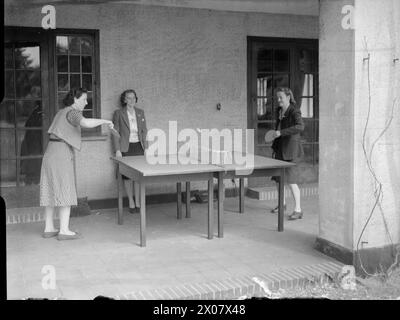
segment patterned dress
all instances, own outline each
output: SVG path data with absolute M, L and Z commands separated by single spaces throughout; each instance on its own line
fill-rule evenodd
M 52 207 L 61 206 L 70 206 L 77 205 L 76 174 L 74 157 L 75 157 L 74 148 L 64 140 L 50 133 L 50 139 L 43 158 L 41 170 L 40 183 L 40 206 L 48 206 Z M 70 125 L 76 128 L 80 138 L 80 122 L 83 117 L 82 112 L 72 108 L 66 114 L 66 119 Z

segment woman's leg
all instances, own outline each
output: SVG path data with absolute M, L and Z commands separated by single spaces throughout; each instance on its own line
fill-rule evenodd
M 45 209 L 45 228 L 44 232 L 53 232 L 57 231 L 54 226 L 54 207 L 46 206 Z
M 61 234 L 68 235 L 75 235 L 75 232 L 70 231 L 69 229 L 70 211 L 71 207 L 69 206 L 63 206 L 59 208 L 60 229 L 59 233 Z
M 297 184 L 289 184 L 291 191 L 292 194 L 295 202 L 295 206 L 294 211 L 299 212 L 301 212 L 300 194 L 300 190 Z
M 134 191 L 135 195 L 136 207 L 140 208 L 140 187 L 138 182 L 134 181 Z
M 124 179 L 124 183 L 126 192 L 128 197 L 129 203 L 129 208 L 135 208 L 135 202 L 133 198 L 133 188 L 132 181 L 129 179 Z

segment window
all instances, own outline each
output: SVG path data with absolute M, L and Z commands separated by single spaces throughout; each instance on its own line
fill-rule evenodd
M 70 31 L 62 32 L 55 30 L 56 34 L 53 40 L 55 49 L 54 70 L 55 83 L 54 88 L 54 96 L 56 100 L 55 104 L 58 109 L 63 107 L 62 100 L 71 88 L 77 88 L 81 87 L 88 90 L 88 103 L 83 112 L 84 116 L 90 118 L 100 118 L 100 105 L 98 81 L 95 80 L 99 77 L 98 66 L 98 33 L 91 31 L 84 32 L 80 31 Z M 101 127 L 90 129 L 82 129 L 82 135 L 95 135 L 100 133 Z

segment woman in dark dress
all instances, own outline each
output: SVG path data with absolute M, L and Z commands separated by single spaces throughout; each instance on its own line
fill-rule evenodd
M 147 136 L 147 130 L 144 111 L 136 106 L 138 99 L 136 93 L 133 89 L 128 89 L 121 93 L 120 99 L 121 107 L 114 112 L 113 121 L 115 130 L 119 133 L 120 137 L 113 136 L 113 145 L 116 158 L 117 157 L 127 156 L 144 155 L 144 151 L 147 147 L 146 134 Z M 139 193 L 139 188 L 137 183 L 135 183 L 134 191 L 135 195 L 135 201 L 133 197 L 133 188 L 132 181 L 123 175 L 122 177 L 129 202 L 129 213 L 136 213 L 140 212 Z
M 292 91 L 288 88 L 283 88 L 281 87 L 276 89 L 277 102 L 279 106 L 276 117 L 275 139 L 272 145 L 274 158 L 280 160 L 287 161 L 295 163 L 299 163 L 304 156 L 304 152 L 301 143 L 300 133 L 304 130 L 304 124 L 302 118 L 300 109 L 296 105 Z M 303 215 L 300 202 L 300 190 L 297 184 L 299 182 L 301 174 L 298 165 L 285 169 L 285 183 L 289 184 L 290 189 L 295 201 L 295 207 L 293 213 L 289 215 L 289 220 L 301 219 Z M 279 208 L 274 208 L 271 212 L 276 213 Z M 276 177 L 272 177 L 272 180 L 277 181 Z

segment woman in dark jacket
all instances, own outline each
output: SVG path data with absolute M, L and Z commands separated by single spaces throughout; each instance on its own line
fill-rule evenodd
M 272 146 L 275 159 L 297 163 L 301 160 L 304 155 L 304 152 L 302 147 L 300 134 L 304 129 L 304 125 L 301 114 L 300 108 L 297 107 L 292 92 L 289 88 L 277 88 L 276 92 L 277 100 L 279 107 L 277 111 L 275 134 L 275 138 Z M 285 183 L 288 183 L 295 202 L 295 207 L 293 213 L 289 215 L 289 220 L 301 219 L 303 215 L 300 203 L 300 191 L 297 184 L 300 178 L 300 174 L 298 166 L 293 166 L 285 170 Z M 279 210 L 275 208 L 271 212 L 275 213 Z M 275 176 L 271 179 L 276 181 Z
M 115 111 L 113 118 L 114 129 L 119 133 L 120 137 L 113 136 L 113 143 L 115 155 L 116 157 L 127 156 L 144 155 L 144 151 L 147 147 L 146 134 L 147 136 L 147 130 L 144 112 L 143 110 L 136 107 L 137 101 L 138 99 L 136 93 L 133 89 L 123 91 L 120 97 L 121 108 Z M 136 182 L 134 188 L 136 203 L 133 197 L 133 186 L 131 181 L 128 177 L 122 176 L 129 202 L 129 213 L 138 213 L 140 205 L 139 200 L 139 188 Z

